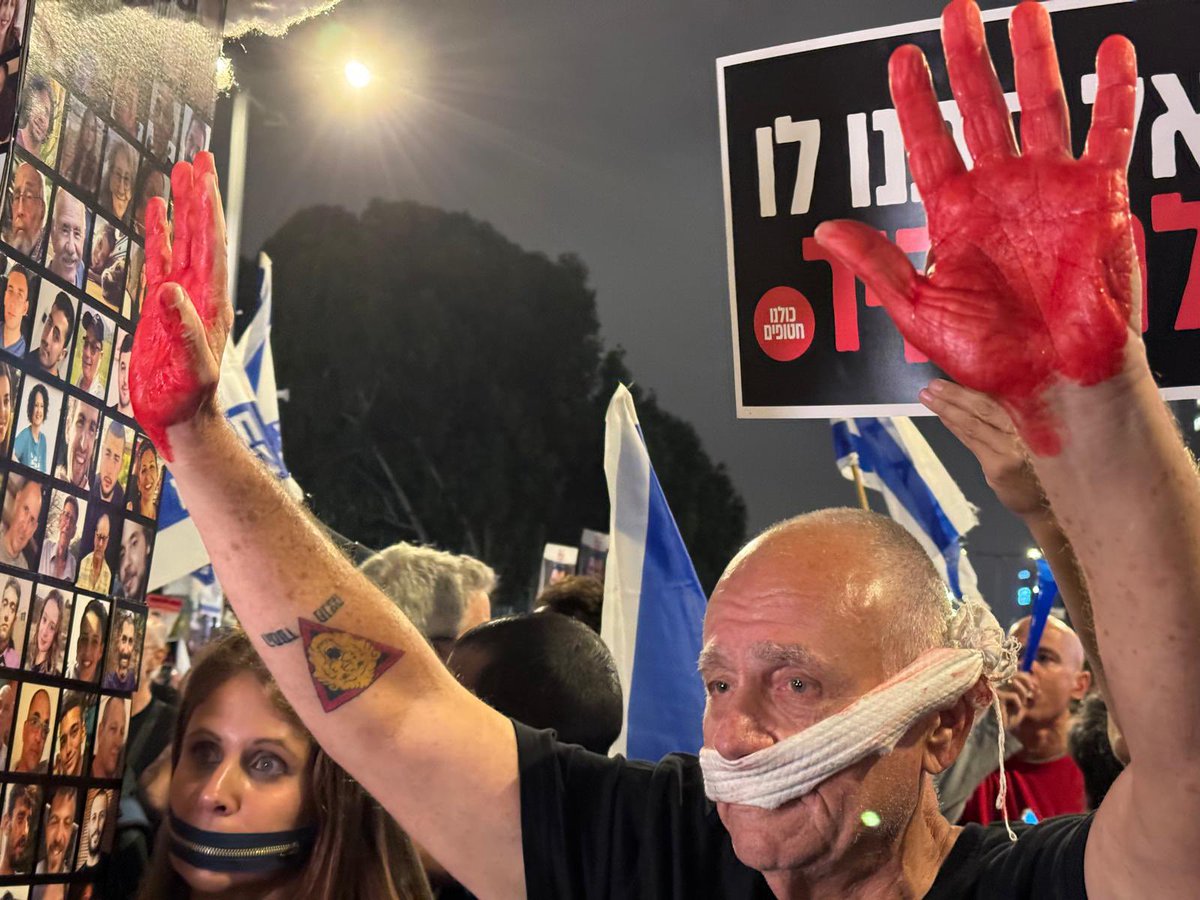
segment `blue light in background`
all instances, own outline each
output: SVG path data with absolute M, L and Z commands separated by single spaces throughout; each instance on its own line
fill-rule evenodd
M 1033 591 L 1028 587 L 1022 587 L 1017 590 L 1017 603 L 1021 606 L 1027 606 L 1031 605 L 1033 597 Z
M 1028 580 L 1031 576 L 1032 572 L 1028 569 L 1021 569 L 1018 573 L 1018 578 L 1021 580 Z

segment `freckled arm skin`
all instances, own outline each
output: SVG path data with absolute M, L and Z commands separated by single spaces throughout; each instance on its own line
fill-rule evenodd
M 225 231 L 211 155 L 200 153 L 194 166 L 178 163 L 172 177 L 175 206 L 175 243 L 169 245 L 163 203 L 151 201 L 147 233 L 148 299 L 136 336 L 129 375 L 136 417 L 160 447 L 171 447 L 172 471 L 236 613 L 284 693 L 320 745 L 352 775 L 445 867 L 478 896 L 501 898 L 525 896 L 515 736 L 510 722 L 462 689 L 404 615 L 347 561 L 227 425 L 215 399 L 220 359 L 233 315 L 225 285 Z M 345 602 L 326 625 L 402 650 L 404 656 L 359 695 L 328 713 L 317 697 L 301 640 L 270 648 L 260 635 L 286 628 L 298 633 L 298 618 L 308 618 L 334 594 Z
M 1200 739 L 1200 481 L 1171 416 L 1158 397 L 1139 335 L 1128 325 L 1140 282 L 1127 196 L 1126 173 L 1134 125 L 1136 62 L 1128 40 L 1111 36 L 1096 57 L 1099 87 L 1085 153 L 1078 161 L 1071 156 L 1068 119 L 1048 15 L 1036 2 L 1023 2 L 1014 13 L 1011 32 L 1023 118 L 1020 153 L 985 44 L 978 9 L 971 0 L 953 0 L 943 16 L 943 43 L 975 168 L 967 172 L 941 119 L 925 62 L 916 47 L 900 48 L 891 61 L 891 84 L 915 179 L 926 203 L 933 248 L 926 273 L 916 274 L 900 250 L 860 223 L 823 224 L 816 237 L 875 289 L 902 333 L 961 384 L 992 396 L 1007 410 L 1032 453 L 1033 466 L 1087 579 L 1109 693 L 1133 759 L 1098 811 L 1088 842 L 1085 869 L 1089 897 L 1188 896 L 1200 878 Z

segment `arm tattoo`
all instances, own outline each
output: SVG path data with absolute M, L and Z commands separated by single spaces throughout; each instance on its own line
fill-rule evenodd
M 334 614 L 344 606 L 344 601 L 336 594 L 330 597 L 319 607 L 313 612 L 313 618 L 320 623 L 326 623 L 332 618 Z
M 373 684 L 404 655 L 404 651 L 352 633 L 331 628 L 307 619 L 300 619 L 299 624 L 310 674 L 319 700 L 325 712 L 331 712 L 360 694 Z
M 262 634 L 261 638 L 268 647 L 279 647 L 299 639 L 299 635 L 295 633 L 292 629 L 286 627 L 274 631 Z

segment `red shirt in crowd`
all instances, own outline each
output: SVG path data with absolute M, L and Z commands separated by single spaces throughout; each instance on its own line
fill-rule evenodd
M 1022 761 L 1015 759 L 1006 762 L 1007 784 L 1006 805 L 1010 821 L 1018 821 L 1030 809 L 1039 820 L 1058 815 L 1086 812 L 1085 786 L 1082 772 L 1068 754 L 1053 761 L 1042 763 Z M 977 822 L 985 825 L 1002 818 L 995 805 L 1000 783 L 1000 774 L 998 769 L 984 779 L 968 800 L 960 819 L 960 823 Z

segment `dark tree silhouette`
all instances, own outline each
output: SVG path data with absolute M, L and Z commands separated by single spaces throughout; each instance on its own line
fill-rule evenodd
M 634 381 L 619 351 L 603 352 L 594 299 L 582 261 L 567 254 L 554 260 L 523 250 L 483 222 L 414 203 L 374 201 L 360 217 L 334 207 L 314 207 L 296 214 L 263 246 L 274 262 L 273 346 L 278 383 L 291 397 L 281 405 L 285 455 L 318 517 L 341 534 L 375 548 L 400 540 L 425 542 L 477 556 L 498 569 L 502 580 L 498 606 L 525 608 L 544 542 L 576 543 L 582 527 L 607 530 L 608 506 L 602 466 L 604 411 L 616 383 Z M 653 395 L 632 386 L 657 473 L 707 589 L 744 538 L 745 508 L 723 467 L 708 459 L 692 426 L 660 409 Z M 239 283 L 241 306 L 254 294 L 254 265 L 246 260 Z

